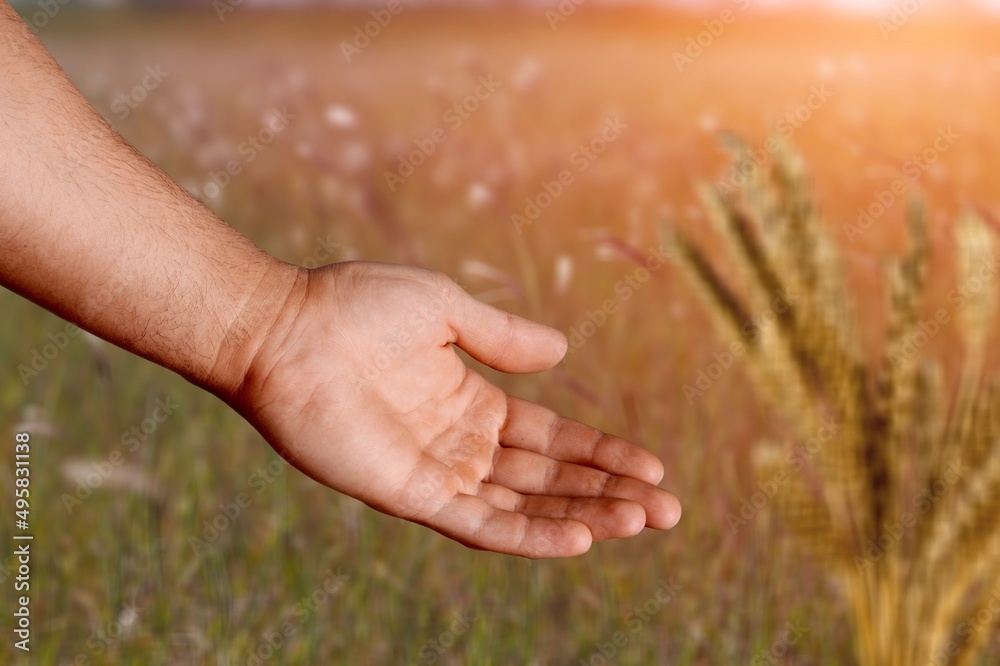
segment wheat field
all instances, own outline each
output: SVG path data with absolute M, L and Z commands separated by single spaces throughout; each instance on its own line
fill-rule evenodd
M 643 444 L 664 458 L 667 486 L 681 498 L 685 516 L 674 531 L 596 545 L 585 557 L 539 563 L 469 551 L 424 529 L 382 516 L 287 469 L 252 429 L 213 398 L 167 372 L 78 334 L 33 376 L 19 372 L 67 325 L 9 293 L 0 293 L 0 425 L 34 432 L 35 650 L 28 661 L 0 642 L 0 662 L 51 664 L 892 664 L 997 663 L 1000 651 L 989 603 L 988 564 L 967 587 L 940 568 L 911 588 L 897 584 L 920 525 L 964 496 L 990 461 L 968 457 L 941 489 L 914 455 L 934 424 L 911 427 L 918 437 L 893 436 L 904 457 L 837 464 L 841 431 L 825 412 L 848 392 L 810 393 L 809 373 L 850 386 L 821 355 L 842 341 L 858 364 L 877 368 L 890 336 L 923 329 L 925 336 L 898 347 L 938 370 L 900 369 L 907 419 L 936 415 L 917 398 L 967 392 L 970 349 L 982 384 L 995 373 L 996 326 L 982 325 L 971 343 L 956 302 L 978 302 L 967 272 L 989 264 L 984 238 L 996 233 L 1000 57 L 992 40 L 997 26 L 981 19 L 915 20 L 884 41 L 873 19 L 781 14 L 739 16 L 690 63 L 676 59 L 712 16 L 579 10 L 552 28 L 541 11 L 408 9 L 348 59 L 343 46 L 371 18 L 363 12 L 279 13 L 82 14 L 66 9 L 38 32 L 86 95 L 131 142 L 257 243 L 283 259 L 308 266 L 355 258 L 414 263 L 445 272 L 481 299 L 567 331 L 573 351 L 556 371 L 515 378 L 484 371 L 504 389 Z M 794 146 L 800 183 L 776 201 L 819 212 L 809 234 L 781 233 L 761 242 L 805 288 L 755 295 L 738 241 L 719 230 L 726 196 L 767 206 L 754 180 L 779 164 L 780 146 Z M 829 537 L 830 515 L 855 527 L 851 489 L 890 469 L 898 494 L 848 540 Z M 780 380 L 761 379 L 755 348 L 780 349 L 774 330 L 811 297 L 815 325 L 795 354 L 767 357 Z M 726 329 L 692 273 L 679 239 L 698 252 L 740 308 Z M 0 540 L 10 542 L 12 446 L 3 446 Z M 822 506 L 805 500 L 825 463 L 843 475 Z M 906 594 L 939 598 L 967 613 L 918 616 Z M 877 540 L 899 521 L 907 548 Z M 962 534 L 950 552 L 974 552 L 974 533 Z M 953 639 L 968 661 L 934 653 Z M 922 289 L 898 296 L 895 285 L 919 277 Z M 241 493 L 251 500 L 234 518 L 226 510 Z M 288 121 L 280 132 L 261 133 L 277 114 Z M 984 423 L 993 413 L 985 401 L 971 411 Z M 116 452 L 113 472 L 87 485 Z

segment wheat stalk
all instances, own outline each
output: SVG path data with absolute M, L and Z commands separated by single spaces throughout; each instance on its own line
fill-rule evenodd
M 861 355 L 856 310 L 844 282 L 838 249 L 824 229 L 800 159 L 784 147 L 769 169 L 758 169 L 738 196 L 723 196 L 704 186 L 698 191 L 741 289 L 730 288 L 704 251 L 680 236 L 673 239 L 680 266 L 704 301 L 720 334 L 736 340 L 749 322 L 779 294 L 791 302 L 770 326 L 750 327 L 755 334 L 747 356 L 749 373 L 760 393 L 788 422 L 796 440 L 808 440 L 827 417 L 841 425 L 836 437 L 774 497 L 773 508 L 797 544 L 840 584 L 855 625 L 857 659 L 869 666 L 907 666 L 931 662 L 933 654 L 950 650 L 957 664 L 970 664 L 990 636 L 985 629 L 958 647 L 951 642 L 964 617 L 991 599 L 1000 576 L 1000 426 L 1000 383 L 983 387 L 983 371 L 998 289 L 981 267 L 992 265 L 994 242 L 988 227 L 974 215 L 964 216 L 957 228 L 958 269 L 963 298 L 952 319 L 966 349 L 957 390 L 949 394 L 937 366 L 912 348 L 916 339 L 932 337 L 919 317 L 928 277 L 930 249 L 922 207 L 914 202 L 907 211 L 910 246 L 903 258 L 886 263 L 888 317 L 883 357 L 872 363 Z M 754 456 L 756 469 L 770 479 L 783 456 L 770 444 Z M 866 558 L 865 549 L 877 544 L 905 518 L 906 528 L 877 559 Z M 956 459 L 969 468 L 967 474 L 954 472 Z M 745 159 L 743 144 L 737 143 L 737 156 Z M 916 492 L 924 488 L 934 489 L 925 497 Z

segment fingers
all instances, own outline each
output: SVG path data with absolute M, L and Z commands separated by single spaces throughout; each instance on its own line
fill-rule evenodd
M 496 508 L 523 514 L 530 517 L 565 518 L 580 521 L 588 527 L 594 541 L 625 538 L 636 535 L 643 529 L 646 519 L 644 509 L 638 504 L 627 500 L 612 498 L 577 498 L 522 495 L 505 487 L 486 483 L 481 486 L 479 497 Z
M 681 510 L 678 500 L 670 493 L 651 484 L 626 476 L 612 475 L 594 468 L 555 460 L 534 452 L 513 448 L 503 448 L 497 458 L 492 471 L 486 481 L 493 484 L 504 486 L 516 492 L 531 495 L 544 495 L 562 497 L 599 497 L 624 499 L 640 504 L 646 513 L 646 526 L 658 529 L 670 529 L 680 520 Z
M 613 474 L 633 477 L 654 485 L 663 479 L 664 469 L 660 460 L 647 450 L 620 438 L 604 433 L 584 424 L 563 417 L 539 405 L 513 397 L 508 397 L 506 422 L 500 436 L 500 443 L 505 446 L 518 448 L 535 452 L 556 460 L 595 467 Z
M 588 551 L 593 540 L 589 528 L 583 523 L 575 520 L 546 517 L 533 517 L 495 507 L 478 497 L 464 494 L 457 494 L 425 524 L 444 535 L 472 548 L 538 559 L 576 556 Z
M 565 355 L 568 343 L 564 335 L 555 329 L 516 316 L 480 302 L 459 288 L 460 293 L 449 321 L 456 336 L 456 344 L 477 360 L 500 371 L 512 373 L 527 373 L 543 371 L 556 365 Z

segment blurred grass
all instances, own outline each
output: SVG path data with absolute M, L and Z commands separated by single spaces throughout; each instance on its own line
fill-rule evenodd
M 849 222 L 945 124 L 966 136 L 919 185 L 943 212 L 931 237 L 944 243 L 941 220 L 970 202 L 990 207 L 989 161 L 1000 139 L 990 126 L 1000 108 L 988 28 L 931 32 L 918 26 L 887 49 L 856 23 L 739 22 L 684 75 L 670 58 L 699 24 L 693 18 L 579 14 L 553 34 L 541 15 L 413 12 L 402 14 L 348 66 L 338 48 L 364 14 L 279 16 L 240 11 L 219 24 L 211 14 L 93 17 L 60 14 L 42 35 L 86 94 L 131 141 L 181 182 L 201 189 L 273 107 L 290 106 L 297 118 L 210 205 L 235 226 L 280 258 L 299 263 L 317 255 L 319 239 L 334 238 L 338 257 L 419 262 L 452 275 L 473 293 L 490 294 L 496 304 L 569 331 L 615 293 L 614 285 L 637 268 L 614 247 L 641 253 L 658 239 L 660 223 L 701 229 L 691 182 L 715 179 L 726 162 L 714 130 L 733 130 L 761 140 L 781 116 L 805 100 L 811 87 L 827 80 L 837 95 L 793 136 L 815 169 L 817 194 L 835 223 Z M 630 638 L 614 660 L 623 664 L 741 664 L 771 646 L 787 620 L 798 619 L 810 629 L 782 663 L 849 664 L 852 639 L 837 594 L 789 546 L 766 512 L 734 535 L 723 520 L 754 487 L 746 450 L 763 433 L 780 434 L 751 396 L 738 366 L 691 406 L 681 391 L 730 342 L 705 335 L 706 323 L 670 267 L 658 271 L 559 370 L 536 377 L 489 376 L 507 390 L 650 446 L 667 462 L 665 485 L 681 496 L 686 515 L 673 532 L 596 545 L 588 555 L 570 561 L 533 562 L 469 551 L 424 529 L 379 515 L 288 470 L 257 494 L 250 477 L 277 459 L 258 435 L 219 401 L 157 367 L 78 337 L 26 388 L 16 372 L 63 322 L 6 292 L 0 294 L 0 421 L 8 433 L 34 407 L 57 434 L 34 434 L 33 478 L 35 646 L 32 663 L 69 664 L 79 654 L 98 664 L 240 663 L 286 620 L 296 627 L 271 663 L 376 663 L 570 664 L 586 661 L 619 630 Z M 162 499 L 106 483 L 69 516 L 60 498 L 76 485 L 61 472 L 66 459 L 103 460 L 165 395 L 181 406 L 128 460 L 129 474 L 154 480 Z M 384 173 L 490 72 L 505 84 L 394 194 L 385 187 Z M 509 219 L 569 162 L 572 152 L 618 113 L 630 128 L 521 236 Z M 896 246 L 900 205 L 850 249 L 852 275 L 871 311 L 882 301 L 868 266 Z M 254 500 L 200 559 L 194 556 L 189 540 L 243 491 Z M 113 97 L 139 83 L 146 66 L 160 64 L 171 76 L 123 121 L 112 110 Z M 684 589 L 634 634 L 627 614 L 653 597 L 662 578 Z M 351 578 L 300 625 L 295 606 L 322 586 L 328 568 Z M 464 610 L 479 618 L 440 655 L 423 652 Z M 142 609 L 127 631 L 98 654 L 92 638 L 121 620 L 126 604 Z M 325 117 L 330 105 L 345 106 L 357 117 L 356 128 L 331 125 Z M 495 281 L 462 269 L 467 260 L 483 261 L 509 276 Z M 12 494 L 4 490 L 0 539 L 9 543 Z M 564 288 L 557 287 L 556 256 L 568 257 L 574 273 Z M 2 446 L 4 489 L 11 487 L 10 446 Z M 108 354 L 112 379 L 101 378 L 94 353 Z M 951 341 L 945 334 L 931 347 L 949 359 Z M 485 204 L 469 195 L 476 183 L 490 194 Z M 5 638 L 0 663 L 16 658 Z M 951 288 L 935 282 L 939 300 Z

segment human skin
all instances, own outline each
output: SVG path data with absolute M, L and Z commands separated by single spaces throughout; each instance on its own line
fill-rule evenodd
M 647 450 L 504 393 L 463 362 L 456 346 L 483 364 L 508 373 L 540 372 L 556 365 L 567 351 L 563 333 L 479 303 L 442 274 L 412 267 L 353 261 L 310 270 L 276 260 L 231 228 L 123 140 L 88 103 L 13 9 L 0 0 L 0 281 L 2 285 L 117 346 L 163 366 L 216 395 L 247 419 L 285 460 L 315 480 L 387 514 L 422 524 L 470 547 L 535 558 L 572 556 L 586 552 L 594 541 L 635 535 L 645 527 L 668 530 L 681 517 L 678 499 L 660 487 L 664 466 Z

